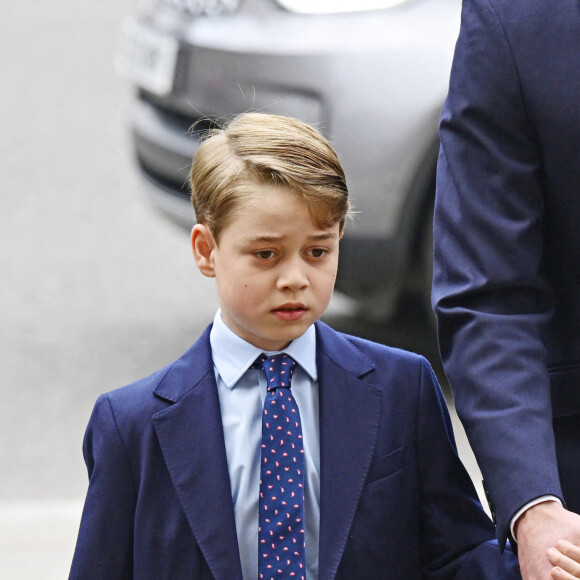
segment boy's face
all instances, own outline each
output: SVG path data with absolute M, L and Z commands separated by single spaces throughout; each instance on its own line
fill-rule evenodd
M 313 223 L 306 202 L 284 188 L 256 184 L 255 195 L 236 211 L 230 222 L 220 231 L 218 247 L 208 227 L 199 223 L 192 231 L 193 252 L 200 271 L 207 276 L 216 278 L 218 297 L 224 321 L 229 328 L 248 342 L 263 350 L 279 351 L 305 332 L 325 311 L 332 295 L 337 271 L 340 233 L 338 223 L 327 229 L 321 229 Z

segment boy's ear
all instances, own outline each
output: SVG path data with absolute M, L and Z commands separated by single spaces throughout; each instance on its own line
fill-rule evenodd
M 191 238 L 192 250 L 195 261 L 201 273 L 208 277 L 215 277 L 215 272 L 213 256 L 213 251 L 216 247 L 216 242 L 209 228 L 203 224 L 197 224 L 192 228 Z

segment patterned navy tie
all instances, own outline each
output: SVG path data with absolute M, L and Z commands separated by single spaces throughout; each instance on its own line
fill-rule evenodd
M 268 389 L 263 410 L 259 513 L 259 579 L 265 580 L 294 578 L 298 580 L 305 580 L 304 483 L 304 454 L 299 410 L 290 390 L 292 374 L 297 363 L 285 353 L 271 357 L 260 356 L 252 368 L 262 368 L 266 375 Z

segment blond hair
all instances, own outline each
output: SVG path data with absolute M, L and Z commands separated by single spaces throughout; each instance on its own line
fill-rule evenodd
M 255 191 L 255 185 L 269 185 L 287 188 L 304 200 L 307 204 L 312 218 L 317 227 L 327 228 L 339 222 L 341 231 L 350 209 L 345 175 L 335 152 L 321 133 L 303 122 L 287 117 L 262 113 L 244 113 L 234 118 L 222 128 L 210 130 L 202 142 L 194 158 L 190 174 L 192 201 L 198 223 L 207 225 L 217 239 L 221 230 L 235 214 L 237 207 Z

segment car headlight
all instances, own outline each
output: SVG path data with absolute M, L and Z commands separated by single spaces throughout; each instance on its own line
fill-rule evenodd
M 337 13 L 358 12 L 374 10 L 385 9 L 404 3 L 408 0 L 276 0 L 282 7 L 291 12 L 307 14 L 318 14 Z

